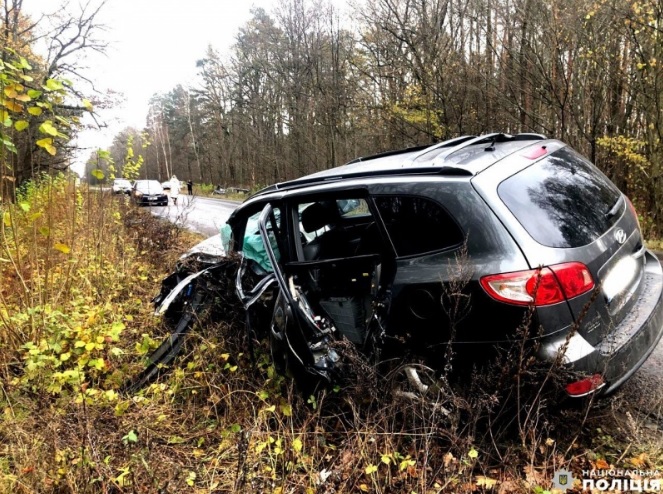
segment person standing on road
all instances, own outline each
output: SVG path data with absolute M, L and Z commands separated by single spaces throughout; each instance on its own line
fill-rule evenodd
M 174 205 L 177 205 L 177 201 L 179 193 L 180 187 L 180 182 L 175 175 L 173 175 L 170 180 L 170 186 L 171 184 L 170 192 L 170 196 L 173 200 Z
M 189 196 L 193 195 L 192 191 L 193 185 L 192 179 L 191 181 L 190 178 L 187 182 L 187 186 L 188 194 Z

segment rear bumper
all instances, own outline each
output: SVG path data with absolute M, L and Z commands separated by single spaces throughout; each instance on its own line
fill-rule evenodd
M 604 339 L 596 345 L 591 345 L 578 333 L 569 338 L 565 350 L 566 336 L 557 334 L 552 338 L 543 339 L 538 355 L 547 360 L 554 360 L 560 351 L 564 351 L 563 362 L 572 370 L 584 374 L 602 374 L 606 384 L 600 389 L 600 394 L 606 395 L 616 390 L 637 371 L 653 351 L 663 335 L 663 270 L 657 258 L 647 251 L 645 271 L 642 283 L 645 283 L 640 296 L 629 313 L 618 326 L 609 331 Z

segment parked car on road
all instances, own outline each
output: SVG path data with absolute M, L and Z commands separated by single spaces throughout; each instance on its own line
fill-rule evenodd
M 563 384 L 569 397 L 614 391 L 638 369 L 659 342 L 663 329 L 663 273 L 659 262 L 644 246 L 636 213 L 629 199 L 588 160 L 562 142 L 538 134 L 464 136 L 430 146 L 406 149 L 357 159 L 343 166 L 265 188 L 244 202 L 227 221 L 225 253 L 242 260 L 238 269 L 228 269 L 226 258 L 208 252 L 195 264 L 183 262 L 163 284 L 162 293 L 155 299 L 160 313 L 213 303 L 214 297 L 205 294 L 222 276 L 236 281 L 236 293 L 256 332 L 269 339 L 273 357 L 280 368 L 289 367 L 292 374 L 331 381 L 346 357 L 337 341 L 349 341 L 362 353 L 385 362 L 395 358 L 405 361 L 405 376 L 421 389 L 420 365 L 440 373 L 452 348 L 456 363 L 478 365 L 499 350 L 513 348 L 523 321 L 531 321 L 523 336 L 541 362 L 561 361 L 572 378 Z M 190 325 L 180 322 L 176 334 L 183 335 Z
M 113 182 L 112 187 L 112 191 L 116 194 L 121 193 L 128 194 L 131 192 L 132 186 L 131 182 L 129 180 L 121 178 L 116 178 Z
M 168 197 L 164 192 L 163 188 L 157 180 L 135 180 L 131 194 L 132 200 L 138 205 L 147 205 L 168 206 Z

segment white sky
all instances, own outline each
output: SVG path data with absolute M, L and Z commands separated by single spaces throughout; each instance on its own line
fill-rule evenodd
M 102 131 L 85 131 L 78 144 L 90 148 L 78 158 L 84 163 L 92 149 L 99 147 L 106 148 L 111 144 L 113 136 L 126 126 L 144 127 L 148 101 L 156 92 L 167 92 L 178 84 L 195 85 L 196 61 L 204 56 L 209 44 L 222 53 L 228 52 L 240 27 L 249 19 L 251 7 L 261 7 L 270 12 L 277 0 L 108 0 L 98 19 L 108 30 L 100 35 L 110 44 L 105 57 L 95 57 L 89 60 L 89 69 L 84 72 L 101 92 L 111 89 L 124 94 L 125 103 L 111 111 L 102 112 L 101 119 L 110 127 Z M 50 13 L 59 9 L 66 2 L 59 0 L 24 0 L 24 11 L 37 19 L 40 13 Z M 75 11 L 84 0 L 71 0 L 69 8 Z

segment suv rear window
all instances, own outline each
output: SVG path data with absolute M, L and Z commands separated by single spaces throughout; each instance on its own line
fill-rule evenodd
M 421 254 L 437 251 L 460 245 L 464 239 L 463 234 L 456 223 L 440 205 L 431 200 L 425 198 L 412 196 L 375 196 L 375 203 L 384 222 L 388 233 L 399 257 Z
M 563 148 L 502 182 L 497 189 L 501 199 L 531 236 L 540 244 L 551 247 L 568 248 L 580 247 L 593 242 L 609 229 L 619 218 L 622 214 L 608 214 L 621 197 L 620 192 L 613 183 L 594 166 L 580 155 L 569 148 Z

